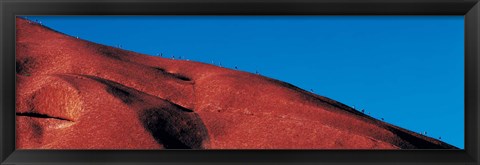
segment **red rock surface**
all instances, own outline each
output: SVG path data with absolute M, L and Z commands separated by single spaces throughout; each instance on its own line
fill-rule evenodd
M 17 148 L 22 149 L 161 149 L 168 148 L 219 149 L 403 149 L 426 148 L 456 148 L 445 143 L 374 119 L 336 101 L 310 93 L 289 84 L 262 76 L 192 61 L 176 60 L 150 56 L 90 42 L 66 35 L 30 21 L 17 18 L 16 62 L 17 66 L 17 107 L 16 128 Z

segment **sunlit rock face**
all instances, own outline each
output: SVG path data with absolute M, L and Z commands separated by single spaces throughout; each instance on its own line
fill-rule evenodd
M 450 145 L 374 119 L 336 101 L 304 91 L 290 84 L 258 75 L 192 61 L 176 60 L 150 56 L 98 44 L 68 36 L 28 20 L 17 18 L 16 69 L 16 144 L 18 149 L 379 149 L 456 148 Z

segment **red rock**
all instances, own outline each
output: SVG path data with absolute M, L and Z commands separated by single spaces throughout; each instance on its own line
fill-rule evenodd
M 374 119 L 336 101 L 310 93 L 287 83 L 254 74 L 224 68 L 198 62 L 168 59 L 140 54 L 94 43 L 66 35 L 27 20 L 17 18 L 16 62 L 17 66 L 17 148 L 24 149 L 152 149 L 175 148 L 236 149 L 379 149 L 456 148 L 443 142 Z

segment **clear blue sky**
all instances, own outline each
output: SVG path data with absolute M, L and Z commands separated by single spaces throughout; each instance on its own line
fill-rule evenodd
M 213 62 L 231 68 L 238 66 L 239 70 L 250 72 L 258 71 L 263 75 L 287 82 L 299 87 L 336 100 L 359 109 L 364 109 L 376 118 L 384 118 L 388 122 L 416 132 L 427 131 L 427 135 L 436 138 L 441 136 L 442 140 L 460 148 L 464 149 L 464 23 L 463 16 L 242 16 L 128 16 L 97 16 L 91 17 L 81 16 L 26 16 L 31 20 L 39 20 L 45 25 L 64 33 L 98 43 L 114 46 L 121 44 L 124 49 L 151 55 L 162 53 L 166 56 L 177 56 L 207 63 Z

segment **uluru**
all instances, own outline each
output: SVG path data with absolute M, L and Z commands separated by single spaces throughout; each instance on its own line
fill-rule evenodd
M 32 21 L 17 17 L 16 22 L 16 148 L 21 149 L 273 149 L 458 149 L 449 144 L 376 119 L 337 101 L 306 91 L 288 83 L 260 75 L 189 60 L 173 59 L 147 55 L 95 43 L 64 34 Z

